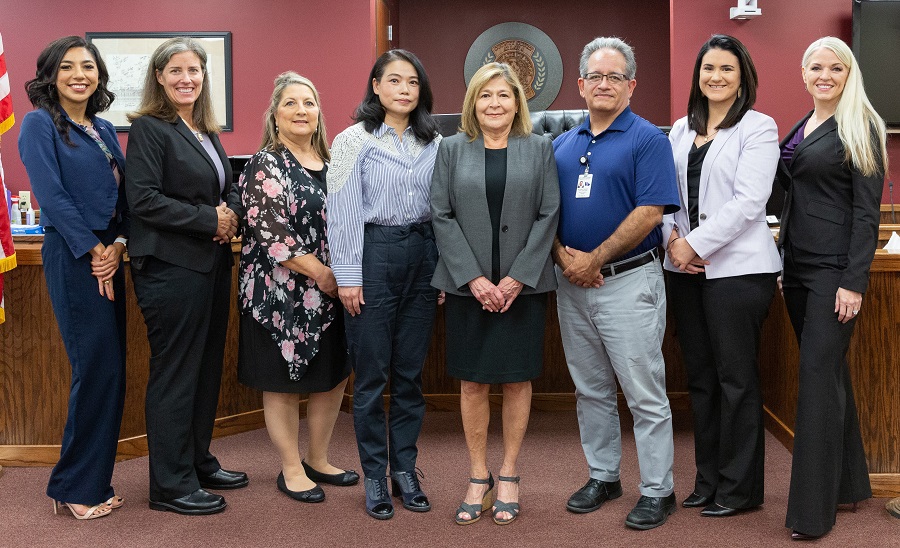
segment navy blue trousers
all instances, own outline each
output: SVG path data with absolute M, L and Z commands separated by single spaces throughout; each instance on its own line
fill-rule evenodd
M 52 499 L 93 506 L 108 499 L 114 494 L 111 484 L 125 397 L 126 327 L 124 274 L 121 264 L 113 279 L 115 302 L 99 294 L 97 278 L 92 275 L 90 253 L 75 259 L 61 234 L 51 230 L 45 234 L 42 250 L 44 273 L 53 309 L 72 369 L 67 421 L 64 429 L 60 457 L 50 476 L 47 493 Z M 117 231 L 115 227 L 95 233 L 105 245 L 113 244 Z
M 356 317 L 345 314 L 348 348 L 355 375 L 353 400 L 354 422 L 360 459 L 365 476 L 371 478 L 384 477 L 389 463 L 392 471 L 413 471 L 417 457 L 417 440 L 421 429 L 425 408 L 421 384 L 421 374 L 430 341 L 436 308 L 437 290 L 430 286 L 437 259 L 437 251 L 430 222 L 402 227 L 367 225 L 365 230 L 363 260 L 363 296 L 365 303 Z M 388 416 L 384 412 L 383 394 L 389 381 L 391 395 Z

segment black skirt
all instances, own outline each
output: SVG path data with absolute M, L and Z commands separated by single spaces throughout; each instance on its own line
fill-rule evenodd
M 241 314 L 238 365 L 238 380 L 243 384 L 262 391 L 284 393 L 309 393 L 330 391 L 349 376 L 351 369 L 347 354 L 343 315 L 339 310 L 334 322 L 322 334 L 318 352 L 311 360 L 305 373 L 299 380 L 294 381 L 289 378 L 288 365 L 268 330 L 247 314 Z
M 447 362 L 447 373 L 457 379 L 486 384 L 522 382 L 532 380 L 540 376 L 542 370 L 547 293 L 518 296 L 506 313 L 486 312 L 474 297 L 447 294 L 445 305 L 445 323 Z

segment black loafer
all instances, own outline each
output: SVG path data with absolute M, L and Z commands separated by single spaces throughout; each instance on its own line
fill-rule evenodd
M 655 528 L 665 523 L 667 519 L 676 509 L 676 501 L 674 493 L 666 497 L 657 497 L 641 496 L 635 507 L 626 517 L 625 524 L 630 527 L 635 529 L 644 530 Z
M 394 514 L 394 508 L 388 492 L 386 476 L 378 479 L 366 478 L 364 482 L 366 501 L 366 513 L 377 520 L 386 520 L 392 518 Z
M 728 517 L 736 514 L 741 510 L 726 507 L 714 502 L 704 508 L 700 513 L 701 516 L 708 517 Z
M 277 485 L 278 489 L 290 497 L 300 502 L 313 503 L 321 502 L 325 500 L 325 493 L 323 489 L 317 485 L 311 489 L 303 491 L 292 491 L 287 486 L 282 471 L 277 478 Z
M 417 469 L 410 472 L 391 472 L 392 484 L 392 493 L 394 497 L 402 497 L 402 503 L 403 507 L 411 511 L 418 512 L 426 512 L 431 509 L 430 502 L 419 485 L 418 476 L 421 472 Z
M 622 496 L 622 489 L 620 481 L 606 482 L 591 478 L 584 486 L 573 494 L 569 499 L 566 505 L 567 510 L 574 513 L 588 513 L 596 510 L 600 508 L 604 502 L 615 499 Z
M 242 472 L 224 470 L 221 468 L 212 474 L 197 474 L 199 482 L 202 488 L 218 490 L 225 489 L 235 489 L 244 487 L 249 484 L 249 479 L 246 473 Z
M 338 486 L 351 486 L 357 484 L 360 478 L 359 474 L 352 470 L 346 470 L 342 473 L 336 474 L 328 474 L 322 473 L 314 469 L 303 460 L 301 463 L 308 478 L 317 483 L 323 483 Z
M 217 513 L 223 511 L 226 506 L 226 501 L 222 496 L 210 493 L 202 489 L 199 489 L 187 495 L 173 499 L 161 501 L 149 501 L 149 507 L 153 510 L 174 512 L 179 514 L 188 515 L 205 515 Z
M 682 506 L 686 508 L 691 508 L 704 507 L 708 505 L 713 502 L 714 496 L 705 496 L 694 492 L 686 498 L 682 503 Z

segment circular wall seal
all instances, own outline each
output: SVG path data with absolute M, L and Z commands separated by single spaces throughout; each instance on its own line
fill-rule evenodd
M 483 32 L 473 43 L 468 52 L 464 67 L 464 77 L 467 86 L 475 72 L 483 65 L 494 61 L 506 63 L 515 71 L 525 89 L 529 109 L 533 111 L 544 110 L 550 106 L 558 95 L 563 79 L 562 61 L 558 49 L 549 36 L 536 27 L 523 23 L 512 22 L 495 25 Z

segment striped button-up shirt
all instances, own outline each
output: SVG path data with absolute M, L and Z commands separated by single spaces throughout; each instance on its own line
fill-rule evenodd
M 327 175 L 328 189 L 327 207 L 328 223 L 328 240 L 332 261 L 332 268 L 338 285 L 343 287 L 362 286 L 362 264 L 364 228 L 366 224 L 390 226 L 404 226 L 431 220 L 430 205 L 430 184 L 440 137 L 425 145 L 416 138 L 411 128 L 407 128 L 401 140 L 392 127 L 383 124 L 372 133 L 366 132 L 361 122 L 336 135 L 332 148 L 332 161 Z

